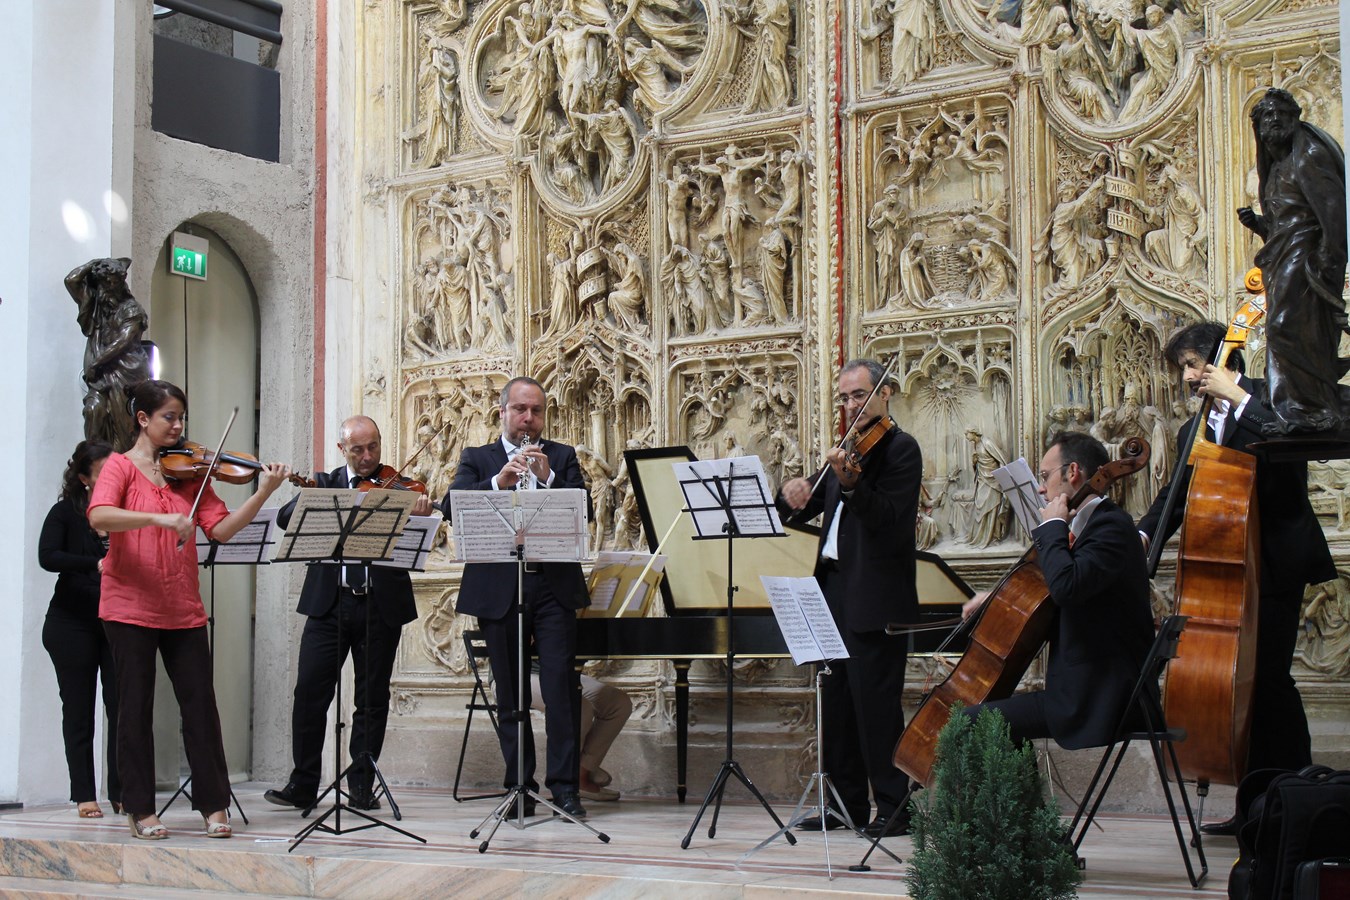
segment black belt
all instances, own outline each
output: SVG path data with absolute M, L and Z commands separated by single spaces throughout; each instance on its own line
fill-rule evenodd
M 341 591 L 358 598 L 366 598 L 368 591 L 366 588 L 356 589 L 346 586 L 341 586 Z

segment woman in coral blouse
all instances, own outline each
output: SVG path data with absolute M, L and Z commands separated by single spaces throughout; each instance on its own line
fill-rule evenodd
M 229 837 L 233 832 L 228 822 L 229 780 L 213 686 L 207 620 L 199 592 L 195 532 L 198 525 L 212 540 L 227 541 L 249 522 L 289 473 L 289 467 L 272 464 L 262 466 L 257 492 L 232 513 L 207 484 L 194 520 L 189 516 L 201 482 L 166 480 L 160 465 L 159 451 L 179 444 L 185 426 L 187 402 L 182 390 L 166 381 L 149 380 L 133 388 L 131 409 L 138 427 L 134 444 L 125 454 L 112 454 L 105 463 L 89 502 L 89 521 L 94 528 L 110 533 L 110 546 L 103 565 L 99 614 L 113 652 L 119 707 L 117 743 L 123 802 L 133 836 L 154 841 L 169 836 L 155 813 L 153 710 L 156 650 L 161 657 L 179 703 L 183 738 L 193 780 L 192 806 L 202 814 L 207 837 Z

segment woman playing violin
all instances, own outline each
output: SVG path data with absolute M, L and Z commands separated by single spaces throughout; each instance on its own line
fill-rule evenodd
M 1110 743 L 1154 637 L 1146 561 L 1131 517 L 1109 499 L 1093 496 L 1074 510 L 1068 502 L 1109 458 L 1104 445 L 1083 432 L 1063 432 L 1053 440 L 1040 462 L 1040 493 L 1048 500 L 1032 536 L 1051 601 L 1057 609 L 1057 620 L 1051 631 L 1045 689 L 1017 694 L 1010 698 L 968 707 L 966 713 L 974 717 L 984 707 L 998 709 L 1008 721 L 1014 741 L 1051 737 L 1062 747 L 1075 750 Z M 981 594 L 968 603 L 965 611 L 971 615 L 986 598 Z
M 229 837 L 233 831 L 228 823 L 229 781 L 213 685 L 206 616 L 199 593 L 195 533 L 199 526 L 212 540 L 227 541 L 254 517 L 263 503 L 289 475 L 288 466 L 263 464 L 258 491 L 233 512 L 201 481 L 168 481 L 160 464 L 160 450 L 179 445 L 186 421 L 187 400 L 181 389 L 165 381 L 148 380 L 132 389 L 131 409 L 136 423 L 135 443 L 125 454 L 112 453 L 105 464 L 89 501 L 89 524 L 110 534 L 110 546 L 103 565 L 99 614 L 113 652 L 119 705 L 118 758 L 123 787 L 123 802 L 134 837 L 156 840 L 169 836 L 155 813 L 153 709 L 156 650 L 161 655 L 179 704 L 185 748 L 193 774 L 192 806 L 202 814 L 208 837 Z M 193 518 L 191 514 L 200 488 L 202 498 Z
M 782 485 L 778 501 L 780 511 L 805 520 L 823 512 L 822 533 L 815 573 L 850 655 L 848 659 L 831 663 L 831 674 L 822 681 L 823 759 L 852 822 L 872 834 L 906 834 L 908 819 L 904 806 L 909 779 L 891 764 L 891 752 L 905 724 L 901 706 L 907 651 L 907 637 L 886 635 L 887 623 L 917 620 L 915 530 L 923 461 L 917 442 L 886 419 L 887 404 L 895 388 L 881 365 L 871 360 L 853 360 L 840 371 L 838 399 L 846 425 L 856 422 L 856 431 L 872 439 L 853 442 L 853 453 L 841 446 L 826 454 L 827 469 L 813 488 L 810 480 L 797 478 Z M 844 820 L 833 815 L 803 821 L 803 829 L 840 828 Z M 875 801 L 876 817 L 869 823 L 869 789 Z

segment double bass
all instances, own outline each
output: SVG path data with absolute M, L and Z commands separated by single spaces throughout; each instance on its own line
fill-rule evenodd
M 961 627 L 970 631 L 968 648 L 950 674 L 924 700 L 902 734 L 893 753 L 893 764 L 921 785 L 928 786 L 934 763 L 939 732 L 948 722 L 955 703 L 970 706 L 1011 696 L 1030 664 L 1049 637 L 1057 613 L 1033 546 L 1014 564 L 988 596 L 978 615 Z M 1145 468 L 1150 457 L 1150 446 L 1141 438 L 1131 438 L 1122 445 L 1122 458 L 1102 465 L 1068 502 L 1074 510 L 1094 494 L 1104 495 L 1114 481 Z
M 1174 612 L 1189 617 L 1177 655 L 1168 665 L 1163 697 L 1165 722 L 1186 731 L 1188 739 L 1175 745 L 1183 777 L 1193 779 L 1203 788 L 1212 783 L 1237 785 L 1245 774 L 1255 666 L 1260 575 L 1259 519 L 1254 456 L 1210 441 L 1204 436 L 1204 426 L 1213 403 L 1207 395 L 1192 429 L 1189 446 L 1180 456 L 1148 559 L 1150 576 L 1156 571 L 1165 542 L 1162 530 L 1171 519 L 1187 466 L 1191 469 L 1177 565 Z M 1245 345 L 1249 333 L 1264 317 L 1264 294 L 1252 294 L 1234 316 L 1212 362 L 1218 368 L 1226 368 L 1231 355 Z M 1259 269 L 1248 275 L 1248 290 L 1260 290 Z

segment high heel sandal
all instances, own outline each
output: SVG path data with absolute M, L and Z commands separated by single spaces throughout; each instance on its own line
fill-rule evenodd
M 207 814 L 203 814 L 203 818 L 206 836 L 210 838 L 231 838 L 233 833 L 232 827 L 229 823 L 229 809 L 224 810 L 228 821 L 222 822 L 213 822 L 208 818 Z
M 126 813 L 132 835 L 138 839 L 147 840 L 163 840 L 169 837 L 167 829 L 162 823 L 151 825 L 142 825 L 134 813 Z

